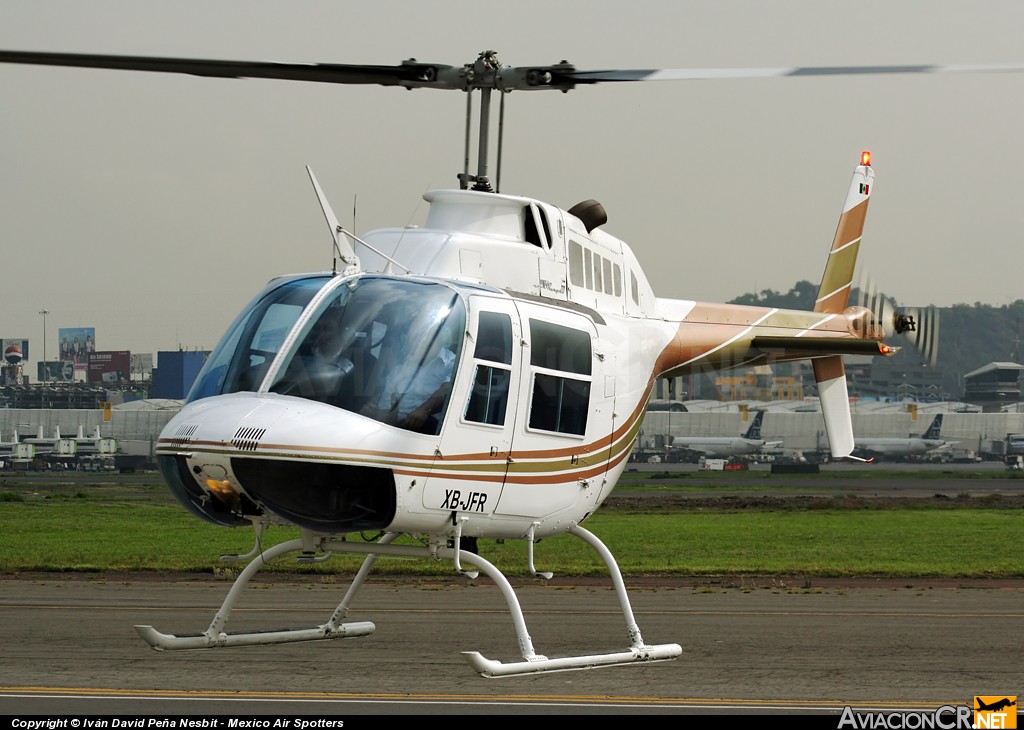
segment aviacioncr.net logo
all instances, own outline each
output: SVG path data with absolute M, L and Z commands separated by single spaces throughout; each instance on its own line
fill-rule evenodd
M 974 718 L 973 727 L 979 730 L 987 730 L 991 729 L 1008 730 L 1017 728 L 1017 696 L 974 696 Z
M 931 712 L 857 712 L 848 706 L 844 708 L 838 726 L 839 730 L 848 728 L 854 730 L 972 730 L 972 708 L 965 705 L 957 706 L 945 705 Z

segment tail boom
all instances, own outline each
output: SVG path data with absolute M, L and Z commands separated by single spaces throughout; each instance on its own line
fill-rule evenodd
M 863 324 L 864 310 L 821 317 L 819 313 L 796 310 L 771 309 L 733 305 L 697 304 L 682 322 L 678 323 L 676 332 L 658 358 L 655 367 L 655 376 L 673 376 L 837 355 L 892 355 L 899 350 L 876 340 Z
M 849 457 L 855 447 L 843 358 L 847 354 L 892 356 L 898 349 L 881 342 L 884 333 L 869 310 L 848 305 L 874 175 L 868 153 L 863 154 L 860 165 L 855 169 L 812 312 L 727 305 L 692 303 L 679 323 L 677 330 L 656 361 L 654 376 L 673 376 L 804 359 L 812 360 L 824 420 L 833 456 L 837 458 Z

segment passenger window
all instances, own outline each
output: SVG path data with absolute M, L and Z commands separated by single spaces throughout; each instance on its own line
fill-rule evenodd
M 614 295 L 621 298 L 622 292 L 622 282 L 621 269 L 618 264 L 614 264 L 613 276 L 614 282 Z
M 531 366 L 586 375 L 591 375 L 592 354 L 590 337 L 587 332 L 564 326 L 542 321 L 530 319 L 531 339 Z
M 583 248 L 578 242 L 569 241 L 569 269 L 570 283 L 575 286 L 584 286 L 584 273 Z
M 474 356 L 479 359 L 506 364 L 511 364 L 511 323 L 509 315 L 503 313 L 487 312 L 481 312 L 479 316 L 479 322 L 476 345 Z
M 500 426 L 504 425 L 511 379 L 512 345 L 510 316 L 504 313 L 480 312 L 474 357 L 479 361 L 476 365 L 472 389 L 465 413 L 466 420 Z
M 529 428 L 576 435 L 585 435 L 589 409 L 590 381 L 592 358 L 590 335 L 586 332 L 563 326 L 530 319 L 531 340 L 530 349 L 532 366 L 549 372 L 534 372 L 529 421 Z
M 594 288 L 593 279 L 592 254 L 589 249 L 584 249 L 584 255 L 585 287 L 592 290 Z
M 594 253 L 593 260 L 593 264 L 594 290 L 598 292 L 602 291 L 601 275 L 602 261 L 602 257 Z
M 604 289 L 606 293 L 613 294 L 612 271 L 612 262 L 605 258 L 602 259 L 603 271 Z
M 500 426 L 504 425 L 510 384 L 510 370 L 481 363 L 476 366 L 472 390 L 464 418 L 469 421 Z

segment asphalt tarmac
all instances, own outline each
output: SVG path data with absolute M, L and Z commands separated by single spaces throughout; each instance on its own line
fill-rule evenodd
M 1024 586 L 1011 582 L 932 585 L 920 580 L 869 582 L 853 585 L 793 585 L 767 580 L 730 585 L 641 586 L 630 591 L 636 618 L 647 644 L 680 643 L 683 657 L 670 662 L 498 679 L 479 678 L 459 654 L 470 649 L 502 661 L 518 660 L 515 635 L 501 595 L 490 581 L 368 583 L 355 601 L 350 619 L 375 621 L 378 630 L 368 637 L 285 645 L 155 653 L 135 634 L 133 624 L 150 624 L 167 633 L 203 632 L 230 586 L 220 581 L 0 578 L 0 713 L 11 716 L 108 714 L 162 716 L 266 715 L 293 716 L 516 714 L 837 713 L 847 705 L 859 710 L 929 709 L 972 702 L 973 695 L 1024 695 L 1020 647 L 1024 632 Z M 628 649 L 625 625 L 613 592 L 605 585 L 553 585 L 519 580 L 521 600 L 536 651 L 550 657 Z M 245 592 L 227 628 L 248 629 L 313 626 L 326 621 L 344 590 L 339 583 L 253 583 Z

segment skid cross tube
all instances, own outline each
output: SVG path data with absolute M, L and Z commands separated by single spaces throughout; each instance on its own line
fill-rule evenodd
M 188 635 L 163 634 L 150 626 L 136 626 L 137 631 L 155 650 L 176 650 L 287 643 L 362 636 L 372 633 L 376 628 L 372 622 L 343 623 L 352 601 L 380 556 L 389 555 L 451 560 L 460 559 L 481 569 L 495 582 L 506 602 L 511 615 L 522 661 L 506 663 L 488 659 L 478 652 L 462 652 L 473 669 L 485 677 L 494 677 L 553 671 L 564 671 L 641 662 L 661 661 L 676 658 L 682 653 L 679 644 L 649 646 L 644 643 L 635 621 L 622 577 L 612 554 L 596 536 L 578 525 L 568 531 L 591 545 L 601 556 L 608 567 L 626 624 L 630 646 L 628 650 L 610 653 L 548 659 L 535 651 L 518 598 L 510 582 L 497 567 L 477 554 L 437 545 L 393 545 L 400 533 L 387 533 L 376 543 L 356 543 L 339 540 L 323 540 L 317 547 L 324 552 L 364 554 L 365 559 L 341 601 L 328 621 L 317 627 L 229 633 L 224 629 L 235 603 L 253 576 L 272 559 L 289 553 L 308 551 L 308 545 L 301 539 L 291 540 L 267 549 L 249 564 L 239 575 L 205 633 Z

